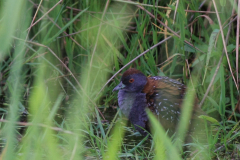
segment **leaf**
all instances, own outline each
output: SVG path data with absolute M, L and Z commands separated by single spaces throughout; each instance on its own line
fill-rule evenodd
M 209 116 L 203 115 L 197 117 L 200 117 L 198 118 L 204 119 L 210 122 L 215 124 L 219 124 L 219 122 L 214 118 Z
M 206 82 L 208 82 L 209 83 L 213 77 L 214 74 L 216 70 L 217 66 L 216 66 L 212 68 L 210 72 L 210 74 L 206 80 Z M 214 84 L 213 82 L 214 85 L 219 79 L 221 75 L 219 72 L 218 72 L 214 80 Z
M 193 62 L 192 67 L 193 67 L 197 64 L 205 59 L 206 55 L 204 54 L 202 55 L 197 59 Z
M 118 122 L 115 126 L 113 130 L 113 132 L 111 140 L 108 141 L 107 146 L 108 150 L 104 153 L 103 158 L 104 159 L 110 159 L 108 160 L 114 159 L 118 159 L 116 158 L 118 155 L 118 151 L 120 150 L 121 146 L 122 139 L 124 135 L 124 131 L 122 127 L 121 128 L 122 122 Z M 132 154 L 127 154 L 125 156 L 129 156 Z M 123 156 L 124 155 L 121 155 L 119 156 Z
M 87 8 L 85 9 L 80 12 L 72 19 L 64 26 L 47 42 L 50 42 L 54 40 L 56 39 L 54 38 L 56 38 L 70 26 L 78 17 L 86 11 L 89 9 Z
M 1 43 L 0 52 L 0 61 L 4 60 L 5 55 L 9 52 L 6 51 L 11 47 L 12 37 L 15 33 L 15 31 L 19 22 L 21 15 L 21 10 L 23 6 L 24 2 L 24 0 L 9 0 L 1 2 L 0 25 L 0 45 Z
M 183 49 L 182 47 L 180 48 L 187 52 L 191 52 L 195 53 L 197 50 L 196 51 L 195 46 L 197 48 L 202 48 L 200 49 L 204 52 L 206 52 L 208 48 L 208 46 L 204 44 L 202 45 L 203 44 L 199 45 L 200 44 L 194 44 L 195 47 L 189 46 L 191 45 L 185 44 Z
M 195 53 L 196 51 L 196 49 L 191 46 L 187 44 L 185 44 L 184 47 L 184 51 L 189 52 L 191 52 Z M 182 47 L 181 48 L 182 50 Z
M 227 46 L 227 52 L 231 52 L 232 50 L 236 48 L 237 47 L 233 44 L 231 44 Z
M 225 7 L 226 3 L 226 0 L 220 0 L 220 5 L 223 7 Z
M 134 155 L 130 153 L 121 153 L 117 156 L 120 158 L 122 158 L 133 157 Z
M 177 60 L 178 57 L 174 57 L 173 60 L 170 70 L 170 75 L 172 75 L 175 69 L 177 62 L 176 64 Z
M 175 146 L 172 144 L 170 139 L 166 134 L 163 127 L 161 125 L 154 115 L 148 110 L 147 109 L 147 113 L 149 117 L 149 119 L 151 123 L 152 127 L 153 139 L 155 147 L 156 154 L 154 158 L 155 159 L 159 160 L 160 158 L 161 160 L 168 159 L 172 159 L 176 160 L 181 159 L 180 155 L 178 154 L 176 146 Z M 167 157 L 167 155 L 171 156 L 169 157 Z M 168 152 L 168 154 L 167 153 L 165 152 Z
M 216 37 L 219 32 L 219 29 L 215 29 L 211 34 L 209 42 L 208 52 L 207 53 L 207 58 L 205 67 L 205 71 L 203 80 L 202 84 L 203 84 L 205 79 L 208 66 L 212 51 Z
M 240 150 L 240 144 L 235 144 L 236 150 L 237 148 L 239 152 Z

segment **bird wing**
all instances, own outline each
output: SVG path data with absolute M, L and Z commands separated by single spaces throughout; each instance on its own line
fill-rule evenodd
M 174 132 L 176 127 L 176 124 L 178 124 L 181 112 L 181 105 L 184 98 L 186 86 L 181 83 L 175 80 L 171 79 L 167 77 L 161 77 L 157 76 L 155 77 L 149 77 L 146 85 L 143 91 L 146 95 L 148 107 L 156 116 L 158 118 L 162 125 L 165 129 L 169 129 L 169 132 Z
M 144 89 L 143 90 L 144 93 L 146 93 L 148 102 L 159 102 L 166 103 L 166 105 L 173 105 L 176 107 L 180 107 L 185 94 L 185 92 L 186 86 L 181 83 L 175 80 L 165 77 L 155 76 L 157 77 L 150 77 L 149 76 L 148 81 Z

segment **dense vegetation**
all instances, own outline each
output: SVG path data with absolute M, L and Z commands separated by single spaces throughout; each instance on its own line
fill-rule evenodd
M 240 2 L 235 0 L 183 0 L 179 1 L 155 0 L 65 0 L 6 0 L 0 2 L 0 65 L 1 73 L 0 77 L 1 115 L 0 125 L 1 159 L 60 159 L 154 159 L 184 159 L 188 158 L 203 159 L 234 159 L 239 158 L 239 121 L 240 117 L 239 82 L 239 22 Z M 200 107 L 209 115 L 200 117 L 210 124 L 206 136 L 207 143 L 201 144 L 196 141 L 185 144 L 178 140 L 183 138 L 186 125 L 184 117 L 188 117 L 192 99 L 192 92 L 188 92 L 184 104 L 184 110 L 177 136 L 174 138 L 168 137 L 154 117 L 150 116 L 156 135 L 148 139 L 143 137 L 129 124 L 125 120 L 118 111 L 117 104 L 117 94 L 111 91 L 118 84 L 122 71 L 130 67 L 134 67 L 140 70 L 146 75 L 154 75 L 167 76 L 180 81 L 194 88 Z

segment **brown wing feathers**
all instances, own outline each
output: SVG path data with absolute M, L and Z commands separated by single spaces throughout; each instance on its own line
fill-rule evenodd
M 178 81 L 170 79 L 166 77 L 149 77 L 147 83 L 144 88 L 142 93 L 146 93 L 147 99 L 149 102 L 153 101 L 152 98 L 156 97 L 158 97 L 154 99 L 159 99 L 159 100 L 163 99 L 167 99 L 172 102 L 181 104 L 184 97 L 186 87 Z

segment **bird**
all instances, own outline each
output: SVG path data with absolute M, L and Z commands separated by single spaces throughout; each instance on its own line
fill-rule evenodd
M 118 104 L 122 113 L 126 116 L 133 125 L 137 131 L 139 131 L 141 135 L 146 136 L 150 131 L 150 124 L 146 109 L 149 109 L 158 119 L 165 130 L 168 131 L 168 134 L 173 135 L 176 131 L 177 125 L 180 120 L 181 110 L 186 91 L 186 86 L 180 82 L 171 78 L 163 76 L 155 76 L 149 77 L 145 76 L 142 72 L 134 68 L 130 68 L 123 73 L 120 83 L 112 91 L 118 91 Z M 192 118 L 189 123 L 193 124 L 194 119 L 199 115 L 203 113 L 198 107 L 198 100 L 196 97 L 193 109 Z

